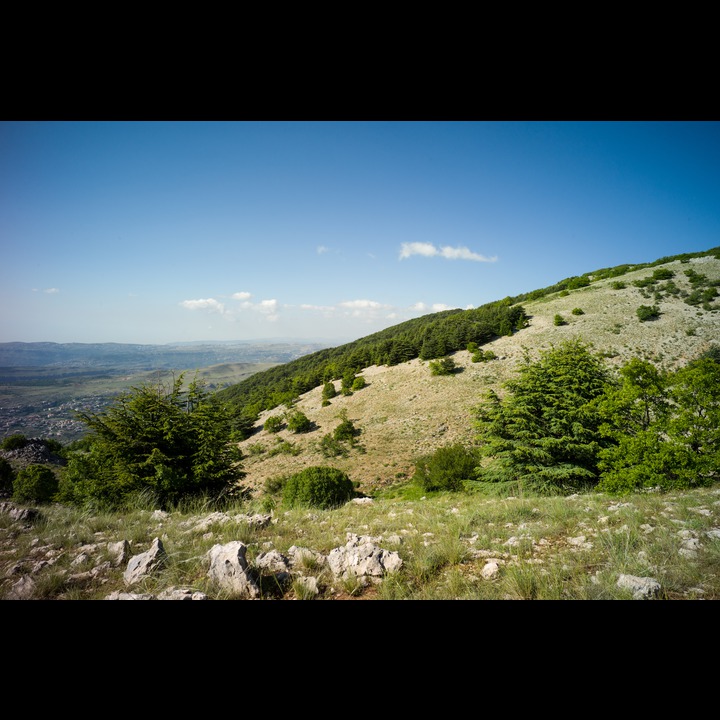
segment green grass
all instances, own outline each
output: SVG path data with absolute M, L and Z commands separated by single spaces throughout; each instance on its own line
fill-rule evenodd
M 33 599 L 102 599 L 115 590 L 127 592 L 122 576 L 125 566 L 105 568 L 96 579 L 69 581 L 68 574 L 84 572 L 110 557 L 100 550 L 90 565 L 71 566 L 82 545 L 129 540 L 132 556 L 146 550 L 156 536 L 161 538 L 168 557 L 163 570 L 132 588 L 132 592 L 158 593 L 169 586 L 192 588 L 215 600 L 234 599 L 209 584 L 205 557 L 214 544 L 240 540 L 246 544 L 248 562 L 271 548 L 285 554 L 294 545 L 325 555 L 346 543 L 348 533 L 373 537 L 382 549 L 398 552 L 403 562 L 400 572 L 375 580 L 334 578 L 325 564 L 314 555 L 299 563 L 284 586 L 271 576 L 261 577 L 261 599 L 329 600 L 334 598 L 397 600 L 559 600 L 630 599 L 629 592 L 616 586 L 620 574 L 654 578 L 662 585 L 661 600 L 720 599 L 720 541 L 708 531 L 720 529 L 720 486 L 678 493 L 641 493 L 619 499 L 597 493 L 562 497 L 487 498 L 477 494 L 441 493 L 418 497 L 409 483 L 374 498 L 371 504 L 348 503 L 334 510 L 295 509 L 281 512 L 263 529 L 241 519 L 261 511 L 258 499 L 238 502 L 223 511 L 228 520 L 197 524 L 217 510 L 199 502 L 174 509 L 165 517 L 140 503 L 123 514 L 82 511 L 56 505 L 41 507 L 44 519 L 26 528 L 0 514 L 0 544 L 3 549 L 0 580 L 0 598 L 6 598 L 13 584 L 24 575 L 31 575 L 35 584 Z M 683 543 L 694 538 L 699 542 L 692 553 L 682 553 Z M 300 576 L 316 578 L 317 594 Z

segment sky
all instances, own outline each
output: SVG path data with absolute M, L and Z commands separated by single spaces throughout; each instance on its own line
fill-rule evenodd
M 183 342 L 306 340 L 342 344 L 425 314 L 452 308 L 470 308 L 537 289 L 585 272 L 720 246 L 720 122 L 708 121 L 164 121 L 14 121 L 0 121 L 0 342 L 117 343 L 164 344 Z

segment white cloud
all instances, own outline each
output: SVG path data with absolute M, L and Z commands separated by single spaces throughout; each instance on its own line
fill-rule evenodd
M 188 309 L 193 310 L 202 309 L 222 314 L 226 311 L 223 304 L 212 298 L 206 298 L 208 299 L 186 300 L 182 301 L 180 305 Z
M 239 300 L 246 300 L 248 299 L 252 296 L 251 293 L 244 291 L 234 293 L 231 297 L 234 299 Z
M 410 243 L 402 243 L 399 258 L 401 260 L 415 255 L 419 255 L 427 257 L 439 256 L 449 259 L 458 259 L 482 262 L 495 262 L 497 257 L 490 258 L 472 251 L 465 247 L 457 247 L 455 248 L 448 246 L 437 247 L 431 243 L 415 242 Z
M 256 307 L 259 311 L 265 314 L 276 313 L 278 306 L 278 301 L 275 299 L 261 301 Z
M 381 303 L 375 301 L 367 300 L 355 300 L 351 301 L 345 301 L 340 303 L 341 307 L 356 309 L 378 309 L 382 307 Z
M 438 250 L 430 243 L 411 242 L 413 243 L 401 243 L 401 250 L 399 258 L 403 259 L 414 255 L 433 256 L 438 254 Z
M 60 292 L 58 288 L 53 288 L 55 287 L 51 288 L 48 288 L 44 290 L 45 293 L 50 294 L 55 294 Z
M 321 245 L 318 245 L 316 249 L 318 254 L 320 255 L 329 252 L 329 248 L 325 246 Z
M 415 311 L 419 311 L 421 312 L 425 310 L 427 306 L 422 302 L 420 301 L 409 307 L 411 308 L 410 309 Z
M 442 303 L 434 303 L 432 306 L 432 311 L 434 312 L 438 312 L 446 310 L 453 309 L 449 305 Z

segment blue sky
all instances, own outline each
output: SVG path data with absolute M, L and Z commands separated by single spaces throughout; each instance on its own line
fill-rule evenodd
M 448 308 L 468 308 L 549 285 L 592 270 L 720 246 L 720 122 L 572 121 L 221 121 L 9 121 L 0 123 L 0 341 L 158 343 L 296 338 L 343 343 L 424 314 Z

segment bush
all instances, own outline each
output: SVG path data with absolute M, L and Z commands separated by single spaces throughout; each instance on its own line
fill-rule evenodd
M 350 389 L 354 392 L 363 389 L 366 385 L 366 379 L 362 376 L 357 376 L 354 380 Z
M 348 455 L 348 450 L 342 441 L 336 438 L 331 434 L 329 433 L 324 435 L 318 445 L 318 449 L 325 458 L 344 456 Z
M 4 458 L 0 457 L 0 492 L 11 494 L 13 490 L 13 483 L 16 474 L 11 464 Z
M 466 481 L 472 481 L 476 479 L 476 468 L 479 462 L 476 452 L 459 444 L 441 447 L 431 454 L 420 458 L 416 462 L 413 481 L 422 487 L 423 491 L 459 491 L 464 488 Z
M 25 435 L 18 433 L 5 437 L 2 442 L 2 449 L 6 451 L 10 451 L 23 448 L 29 443 L 29 439 Z
M 344 418 L 341 423 L 337 426 L 333 432 L 333 439 L 340 441 L 347 441 L 351 443 L 354 443 L 356 437 L 360 432 L 354 425 L 352 421 Z
M 41 464 L 31 464 L 17 472 L 13 485 L 13 500 L 23 503 L 48 503 L 52 501 L 58 490 L 59 484 L 57 476 L 49 467 Z
M 637 315 L 641 322 L 657 319 L 660 315 L 659 307 L 657 305 L 651 306 L 642 305 L 636 310 Z
M 429 364 L 430 370 L 432 375 L 451 375 L 457 370 L 456 364 L 453 358 L 447 356 L 438 360 L 430 361 Z
M 346 474 L 338 469 L 326 466 L 311 466 L 291 476 L 285 483 L 282 490 L 282 503 L 288 507 L 303 506 L 330 509 L 341 506 L 352 498 L 355 494 L 352 482 Z
M 310 431 L 313 426 L 312 422 L 305 414 L 298 410 L 296 410 L 289 415 L 287 421 L 287 426 L 289 430 L 295 433 L 304 433 Z
M 490 361 L 491 360 L 497 359 L 497 355 L 491 350 L 484 351 L 478 350 L 473 354 L 471 359 L 473 363 Z
M 282 417 L 276 415 L 268 417 L 263 426 L 264 430 L 271 433 L 278 433 L 285 423 Z
M 623 289 L 627 287 L 625 282 L 621 281 L 613 281 L 611 284 L 612 289 L 619 290 Z
M 325 382 L 323 386 L 322 397 L 323 400 L 328 400 L 336 396 L 337 392 L 334 383 L 330 381 Z
M 567 324 L 563 317 L 559 314 L 554 315 L 554 325 L 557 326 L 561 326 Z
M 580 308 L 575 308 L 570 312 L 574 315 L 583 315 L 584 313 L 584 311 Z

